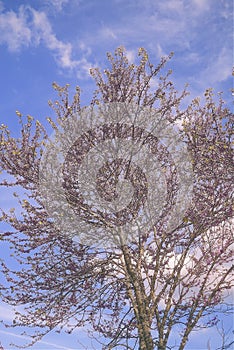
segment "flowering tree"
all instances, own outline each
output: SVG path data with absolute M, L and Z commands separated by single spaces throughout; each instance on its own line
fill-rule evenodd
M 183 350 L 192 331 L 217 324 L 216 313 L 228 311 L 230 306 L 224 301 L 231 289 L 231 253 L 233 221 L 232 195 L 233 191 L 233 158 L 232 143 L 233 117 L 221 98 L 215 103 L 211 90 L 206 90 L 204 106 L 197 98 L 183 111 L 180 106 L 187 93 L 178 94 L 169 78 L 171 71 L 163 77 L 159 75 L 170 56 L 162 59 L 157 67 L 151 63 L 145 50 L 139 49 L 139 64 L 129 64 L 124 48 L 118 48 L 113 55 L 108 54 L 109 66 L 103 73 L 98 69 L 92 69 L 91 74 L 97 86 L 89 109 L 80 107 L 80 91 L 78 87 L 72 101 L 68 97 L 68 86 L 63 87 L 53 84 L 59 95 L 59 100 L 49 103 L 57 114 L 56 120 L 48 119 L 56 135 L 68 135 L 66 155 L 61 169 L 52 169 L 50 174 L 53 179 L 48 190 L 44 178 L 44 166 L 53 165 L 45 149 L 51 142 L 45 128 L 29 115 L 26 120 L 17 112 L 21 128 L 20 138 L 14 138 L 6 126 L 1 125 L 0 144 L 0 170 L 7 175 L 1 186 L 19 186 L 25 190 L 24 196 L 14 193 L 23 209 L 20 215 L 2 210 L 1 221 L 8 223 L 14 230 L 2 233 L 2 240 L 9 242 L 19 268 L 15 270 L 1 261 L 5 282 L 1 287 L 2 299 L 11 305 L 24 307 L 22 313 L 18 308 L 12 327 L 28 326 L 37 331 L 32 334 L 32 344 L 53 329 L 60 331 L 65 327 L 68 332 L 87 325 L 90 336 L 103 343 L 103 349 L 167 349 L 175 341 L 178 349 Z M 106 140 L 137 142 L 149 150 L 159 163 L 159 184 L 161 175 L 165 173 L 166 200 L 163 205 L 156 202 L 147 172 L 133 161 L 132 155 L 106 161 L 96 171 L 96 192 L 108 203 L 118 198 L 118 180 L 131 183 L 132 198 L 124 208 L 110 212 L 91 206 L 77 184 L 77 171 L 87 154 Z M 133 112 L 146 110 L 151 121 L 170 128 L 176 125 L 178 134 L 189 155 L 193 186 L 189 201 L 184 208 L 182 197 L 178 219 L 173 211 L 179 191 L 177 165 L 169 151 L 169 146 L 160 141 L 163 126 L 157 136 L 150 130 L 144 130 L 145 123 L 140 124 L 127 118 L 130 106 L 134 106 Z M 106 107 L 109 115 L 121 106 L 125 110 L 124 119 L 102 123 L 84 131 L 74 141 L 74 133 L 67 125 L 74 126 L 74 116 L 91 117 L 94 126 L 95 110 L 104 111 Z M 146 206 L 147 198 L 153 198 L 155 215 L 140 224 L 137 218 Z M 86 231 L 85 240 L 80 238 L 85 226 L 80 226 L 75 236 L 73 220 L 74 215 L 88 225 L 91 239 Z M 109 240 L 110 232 L 115 232 L 115 242 L 112 238 L 112 244 L 92 245 L 92 238 L 96 231 L 101 241 Z M 138 223 L 138 228 L 128 237 L 122 235 L 123 227 L 131 229 Z M 154 182 L 159 197 L 164 194 Z M 71 218 L 66 215 L 70 207 L 73 211 Z M 175 340 L 172 333 L 175 329 L 179 335 Z M 62 195 L 55 190 L 61 185 Z

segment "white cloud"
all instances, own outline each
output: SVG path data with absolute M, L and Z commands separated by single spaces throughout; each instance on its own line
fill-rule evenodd
M 194 17 L 198 16 L 203 12 L 205 12 L 210 9 L 211 1 L 212 0 L 159 0 L 156 2 L 152 2 L 152 0 L 145 0 L 143 5 L 141 1 L 142 0 L 138 0 L 138 6 L 143 7 L 145 12 L 151 13 L 159 13 L 164 16 L 169 17 L 177 17 L 178 23 L 183 18 L 185 21 L 189 17 Z M 170 29 L 175 29 L 174 27 Z
M 105 27 L 101 29 L 101 34 L 104 38 L 113 39 L 117 39 L 117 37 L 113 30 L 108 27 Z
M 223 47 L 221 51 L 217 57 L 215 59 L 215 56 L 213 60 L 211 63 L 205 70 L 202 74 L 203 77 L 207 80 L 209 84 L 213 84 L 219 82 L 225 81 L 228 77 L 231 77 L 232 73 L 232 66 L 233 62 L 232 57 L 232 52 L 227 47 Z
M 82 43 L 80 48 L 82 52 L 80 60 L 73 59 L 73 48 L 72 43 L 59 40 L 53 30 L 46 13 L 42 11 L 38 11 L 29 6 L 25 6 L 21 5 L 19 9 L 18 13 L 11 11 L 0 13 L 0 32 L 1 30 L 0 44 L 5 43 L 10 51 L 15 52 L 19 51 L 25 46 L 38 46 L 41 44 L 45 46 L 53 55 L 59 67 L 70 70 L 76 71 L 78 77 L 85 77 L 88 73 L 92 65 L 86 58 L 90 51 L 85 50 L 85 45 Z M 59 3 L 62 6 L 63 1 L 54 1 Z
M 210 1 L 208 0 L 192 0 L 192 3 L 196 6 L 194 7 L 198 10 L 196 11 L 203 12 L 208 11 L 210 7 Z
M 92 52 L 92 49 L 88 46 L 82 41 L 79 43 L 79 47 L 81 51 L 85 53 L 86 56 L 90 56 Z
M 12 323 L 13 320 L 15 316 L 14 308 L 6 304 L 2 304 L 1 306 L 0 304 L 0 319 L 6 322 L 7 323 L 8 322 Z M 14 333 L 10 331 L 0 330 L 0 334 L 4 334 L 5 336 L 9 336 L 12 341 L 12 338 L 16 338 L 24 340 L 33 340 L 28 336 Z M 39 344 L 47 345 L 49 348 L 53 347 L 57 349 L 68 350 L 72 350 L 72 349 L 66 346 L 59 345 L 54 343 L 41 340 L 42 341 L 38 341 L 38 345 Z
M 158 43 L 156 46 L 157 53 L 157 57 L 160 58 L 163 56 L 167 56 L 169 54 L 165 52 L 160 44 Z
M 38 341 L 37 344 L 41 344 L 51 346 L 49 347 L 53 347 L 57 349 L 68 350 L 75 350 L 66 346 L 59 345 L 51 342 L 43 341 Z M 10 336 L 14 338 L 17 338 L 25 340 L 31 340 L 31 338 L 27 336 L 22 335 L 13 333 L 14 332 L 0 330 L 0 333 L 6 335 L 6 336 Z
M 229 78 L 231 78 L 232 74 L 232 68 L 233 62 L 231 49 L 225 46 L 220 50 L 220 52 L 212 57 L 206 58 L 206 67 L 200 71 L 197 75 L 194 75 L 191 79 L 190 84 L 193 86 L 198 86 L 195 90 L 191 95 L 191 97 L 195 97 L 199 95 L 199 91 L 204 91 L 206 88 L 211 87 L 216 88 L 220 83 L 224 82 Z M 196 60 L 205 62 L 204 57 L 200 57 L 196 55 L 194 57 L 194 62 L 196 65 Z
M 183 0 L 170 0 L 169 1 L 165 1 L 161 2 L 160 7 L 162 9 L 168 11 L 174 11 L 180 13 L 184 10 Z
M 95 37 L 95 40 L 104 41 L 108 44 L 108 42 L 118 39 L 120 43 L 124 42 L 125 44 L 127 38 L 128 43 L 138 43 L 137 46 L 150 46 L 153 50 L 153 46 L 155 46 L 154 52 L 157 52 L 157 44 L 165 46 L 171 46 L 170 52 L 176 48 L 188 48 L 191 35 L 194 31 L 194 28 L 197 24 L 197 17 L 195 21 L 190 20 L 195 16 L 190 1 L 190 6 L 187 6 L 187 2 L 180 0 L 167 0 L 169 1 L 160 0 L 156 2 L 149 0 L 141 1 L 139 0 L 134 2 L 134 7 L 132 2 L 128 3 L 130 15 L 129 17 L 127 11 L 123 15 L 120 21 L 113 21 L 113 23 L 107 27 L 100 29 Z M 95 45 L 94 38 L 86 38 L 90 41 Z
M 0 39 L 0 44 L 6 44 L 9 50 L 13 52 L 19 51 L 22 46 L 27 46 L 30 44 L 32 37 L 32 33 L 30 29 L 27 24 L 27 15 L 25 11 L 24 7 L 20 6 L 18 14 L 12 11 L 5 12 L 0 14 L 0 30 L 1 34 Z
M 2 12 L 4 8 L 4 5 L 2 1 L 0 1 L 0 12 Z
M 134 63 L 136 59 L 137 55 L 137 51 L 133 50 L 126 50 L 126 54 L 127 58 L 130 63 Z
M 33 32 L 33 36 L 36 40 L 37 43 L 43 42 L 47 48 L 55 53 L 56 58 L 59 65 L 64 68 L 72 68 L 76 66 L 77 62 L 72 60 L 72 45 L 69 43 L 65 43 L 62 41 L 58 40 L 56 36 L 53 32 L 51 25 L 45 13 L 31 9 L 33 17 L 32 28 Z
M 61 11 L 65 5 L 70 1 L 68 0 L 46 0 L 46 1 L 48 4 L 53 6 L 57 11 Z
M 15 316 L 15 313 L 13 308 L 7 305 L 0 305 L 0 319 L 5 321 L 9 321 L 12 322 Z
M 231 5 L 222 0 L 215 1 L 207 0 L 158 0 L 156 3 L 151 0 L 146 0 L 143 2 L 139 0 L 129 1 L 125 9 L 129 8 L 130 17 L 126 10 L 119 21 L 114 21 L 105 28 L 101 28 L 97 33 L 95 37 L 87 36 L 87 41 L 91 47 L 95 47 L 99 45 L 107 47 L 114 44 L 113 38 L 117 38 L 119 43 L 123 43 L 132 50 L 135 47 L 143 46 L 147 48 L 149 52 L 159 58 L 166 55 L 171 51 L 175 51 L 175 56 L 172 63 L 179 58 L 180 62 L 178 72 L 180 76 L 177 81 L 179 88 L 183 88 L 184 82 L 189 81 L 192 86 L 190 89 L 194 90 L 195 96 L 209 86 L 215 85 L 224 82 L 231 74 L 232 56 L 228 34 L 232 30 L 228 30 L 228 24 L 227 20 L 230 20 Z M 121 0 L 116 1 L 121 3 Z

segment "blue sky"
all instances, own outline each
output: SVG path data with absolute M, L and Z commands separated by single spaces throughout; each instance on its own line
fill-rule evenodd
M 82 90 L 82 104 L 89 104 L 94 85 L 88 73 L 90 68 L 98 66 L 104 69 L 106 60 L 105 55 L 107 51 L 113 51 L 117 46 L 124 45 L 127 50 L 129 59 L 134 62 L 137 58 L 137 48 L 145 47 L 156 64 L 162 56 L 174 51 L 175 55 L 167 67 L 173 69 L 172 79 L 179 91 L 189 82 L 190 98 L 201 95 L 206 88 L 213 87 L 216 92 L 223 91 L 227 104 L 231 107 L 232 67 L 232 20 L 233 12 L 231 0 L 27 0 L 6 0 L 0 2 L 0 82 L 1 86 L 0 103 L 0 123 L 7 123 L 16 133 L 18 129 L 15 111 L 19 111 L 25 115 L 29 114 L 42 121 L 53 114 L 46 102 L 54 97 L 52 82 L 55 81 L 62 85 L 69 82 L 71 89 L 80 84 Z M 45 342 L 66 347 L 75 348 L 77 335 L 86 342 L 84 334 L 80 332 L 68 337 L 52 334 L 47 336 Z M 210 337 L 214 348 L 217 341 L 215 330 L 202 332 L 201 336 L 194 336 L 187 349 L 205 349 Z M 2 327 L 0 331 L 0 339 L 6 347 L 10 340 L 21 342 L 22 338 L 16 338 Z M 52 349 L 53 345 L 42 343 L 34 349 Z M 0 203 L 10 201 L 8 193 L 2 192 Z M 0 309 L 0 316 L 10 315 L 3 305 Z M 12 334 L 19 334 L 13 329 Z

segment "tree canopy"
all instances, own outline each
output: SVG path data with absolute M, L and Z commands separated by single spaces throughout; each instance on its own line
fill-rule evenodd
M 46 205 L 45 192 L 41 191 L 44 166 L 54 164 L 44 156 L 54 138 L 50 138 L 46 127 L 29 115 L 24 117 L 17 111 L 22 135 L 14 138 L 6 125 L 0 127 L 0 170 L 6 177 L 0 185 L 6 187 L 19 186 L 25 190 L 25 195 L 14 193 L 22 208 L 21 214 L 2 209 L 0 220 L 9 224 L 13 229 L 2 233 L 2 240 L 9 242 L 18 266 L 14 271 L 5 261 L 1 261 L 5 282 L 1 287 L 2 300 L 13 306 L 24 306 L 23 311 L 17 311 L 12 327 L 27 326 L 33 329 L 32 342 L 36 342 L 53 329 L 60 331 L 64 328 L 69 332 L 87 325 L 89 335 L 103 344 L 103 349 L 166 349 L 174 344 L 173 331 L 178 331 L 176 347 L 184 350 L 192 331 L 215 325 L 218 319 L 216 313 L 229 311 L 230 305 L 225 301 L 232 287 L 233 173 L 233 115 L 225 105 L 221 95 L 215 99 L 211 88 L 206 90 L 203 103 L 197 98 L 186 108 L 182 109 L 181 104 L 188 92 L 178 93 L 170 79 L 171 72 L 162 75 L 163 68 L 172 55 L 163 58 L 157 66 L 152 64 L 145 49 L 140 48 L 138 64 L 129 62 L 124 48 L 117 48 L 113 55 L 109 53 L 107 68 L 102 72 L 98 67 L 91 70 L 96 86 L 89 108 L 80 106 L 80 87 L 77 88 L 72 100 L 69 99 L 69 86 L 52 85 L 58 94 L 58 100 L 49 103 L 56 114 L 56 118 L 48 120 L 54 131 L 54 135 L 60 135 L 61 145 L 66 144 L 65 165 L 51 170 L 52 184 L 48 197 L 55 201 Z M 96 170 L 96 191 L 104 201 L 110 203 L 118 197 L 118 191 L 126 187 L 118 187 L 118 182 L 130 183 L 133 199 L 115 213 L 103 207 L 94 208 L 80 188 L 88 176 L 85 172 L 83 182 L 79 182 L 77 170 L 93 148 L 113 139 L 112 144 L 123 144 L 125 140 L 135 145 L 149 149 L 148 163 L 136 163 L 133 152 L 127 153 L 128 144 L 116 159 L 105 156 L 102 165 Z M 189 156 L 192 175 L 192 193 L 185 207 L 180 192 L 178 161 L 178 145 L 171 136 L 166 142 L 167 130 L 175 127 L 179 139 Z M 88 224 L 92 234 L 90 242 L 79 239 L 85 227 L 80 225 L 76 234 L 65 209 L 61 219 L 56 218 L 58 207 L 60 217 L 62 208 L 71 208 L 84 224 Z M 117 237 L 116 245 L 93 246 L 91 241 L 105 240 L 104 231 L 113 232 L 113 226 Z M 151 215 L 149 220 L 136 221 L 146 206 L 148 198 L 154 203 L 155 217 Z M 158 177 L 152 180 L 149 175 L 153 157 L 158 161 Z M 120 235 L 124 227 L 129 229 L 136 226 L 135 234 L 126 240 Z M 166 188 L 166 199 L 163 205 L 154 199 L 164 195 L 160 191 L 163 184 Z M 85 126 L 77 139 L 78 128 L 73 130 L 74 120 Z M 180 212 L 177 218 L 173 208 L 180 197 Z M 123 114 L 119 120 L 111 118 L 119 107 Z M 146 117 L 137 122 L 140 111 L 147 111 Z M 97 168 L 96 163 L 90 157 L 92 168 Z M 55 200 L 68 206 L 56 206 Z M 155 122 L 158 130 L 155 135 L 153 127 Z M 60 185 L 63 190 L 61 196 L 57 189 Z M 150 124 L 151 129 L 143 128 Z M 100 114 L 105 116 L 102 122 Z

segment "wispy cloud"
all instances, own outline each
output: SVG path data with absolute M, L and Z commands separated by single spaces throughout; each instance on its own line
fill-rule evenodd
M 74 350 L 74 347 L 73 349 L 69 347 L 60 345 L 55 343 L 44 341 L 38 341 L 37 344 L 41 344 L 46 345 L 50 347 L 53 347 L 57 349 L 68 350 Z M 14 332 L 0 330 L 0 333 L 5 335 L 24 340 L 31 340 L 31 338 L 27 336 L 13 333 Z
M 6 322 L 12 322 L 15 316 L 14 308 L 7 305 L 6 304 L 2 304 L 1 306 L 0 304 L 0 319 L 5 321 Z M 0 334 L 3 334 L 10 337 L 12 341 L 12 338 L 16 338 L 24 340 L 29 340 L 30 342 L 31 338 L 29 336 L 18 334 L 9 331 L 1 330 L 0 329 Z M 68 350 L 72 350 L 72 349 L 66 346 L 59 345 L 54 343 L 41 340 L 42 341 L 38 341 L 38 344 L 41 344 L 45 345 L 59 349 Z
M 55 32 L 52 26 L 52 20 L 44 10 L 33 8 L 33 5 L 27 6 L 21 5 L 17 11 L 4 11 L 0 6 L 0 28 L 1 32 L 0 43 L 4 43 L 11 52 L 18 52 L 24 48 L 43 45 L 54 58 L 59 68 L 68 71 L 72 71 L 79 78 L 88 76 L 89 69 L 94 65 L 91 59 L 92 55 L 96 50 L 101 51 L 106 51 L 123 44 L 132 52 L 139 46 L 144 46 L 158 57 L 167 54 L 171 51 L 179 52 L 180 59 L 184 62 L 183 68 L 199 67 L 199 72 L 194 73 L 194 68 L 190 72 L 200 79 L 200 75 L 210 83 L 214 82 L 214 77 L 221 82 L 228 78 L 229 62 L 232 58 L 231 52 L 228 48 L 229 42 L 228 37 L 224 42 L 219 30 L 226 30 L 230 19 L 231 5 L 222 0 L 159 0 L 155 2 L 151 0 L 130 0 L 126 3 L 122 0 L 116 0 L 112 2 L 118 7 L 117 13 L 110 22 L 108 18 L 95 22 L 91 32 L 84 26 L 77 41 L 75 32 L 71 37 L 70 41 L 61 40 Z M 45 4 L 52 7 L 61 13 L 65 6 L 73 6 L 76 10 L 85 8 L 86 4 L 79 0 L 75 7 L 66 0 L 45 0 Z M 223 53 L 223 60 L 220 54 L 217 61 L 218 52 Z M 221 68 L 224 63 L 225 70 L 222 74 Z M 218 69 L 219 74 L 213 74 Z M 210 57 L 214 57 L 213 63 Z M 99 58 L 95 56 L 95 60 Z
M 14 309 L 13 308 L 8 306 L 9 305 L 0 305 L 0 319 L 5 321 L 9 321 L 12 322 L 13 318 L 14 320 L 15 314 Z
M 108 47 L 116 41 L 113 37 L 117 38 L 119 43 L 124 43 L 130 51 L 140 46 L 144 46 L 149 50 L 151 55 L 158 57 L 166 55 L 173 50 L 175 53 L 172 64 L 176 67 L 176 83 L 179 88 L 183 88 L 185 82 L 189 82 L 192 92 L 193 97 L 201 94 L 208 87 L 212 86 L 216 89 L 222 90 L 221 84 L 228 81 L 229 77 L 231 77 L 232 55 L 230 43 L 232 39 L 231 23 L 232 3 L 221 0 L 159 0 L 155 2 L 151 0 L 139 1 L 141 0 L 130 1 L 126 4 L 121 0 L 116 0 L 117 4 L 122 7 L 121 19 L 108 24 L 108 30 L 103 31 L 103 28 L 98 31 L 95 37 L 95 43 L 93 37 L 87 37 L 87 41 L 92 48 L 99 43 Z M 108 36 L 107 33 L 113 33 L 114 37 Z M 129 12 L 132 16 L 127 16 Z
M 196 10 L 199 12 L 204 12 L 209 10 L 210 8 L 210 0 L 192 0 L 193 5 L 194 5 Z
M 14 11 L 9 11 L 5 13 L 0 13 L 0 28 L 1 34 L 0 39 L 0 43 L 3 44 L 3 43 L 7 45 L 9 50 L 13 52 L 16 52 L 20 50 L 22 46 L 27 46 L 31 43 L 32 37 L 32 32 L 27 23 L 27 16 L 24 7 L 20 6 L 18 13 L 12 12 Z M 0 9 L 3 11 L 3 5 Z
M 46 13 L 38 11 L 34 9 L 30 8 L 33 17 L 32 24 L 32 29 L 33 37 L 37 44 L 42 43 L 50 50 L 55 53 L 57 62 L 61 67 L 66 68 L 74 68 L 78 63 L 78 61 L 72 59 L 72 46 L 70 43 L 66 43 L 57 39 L 56 35 L 54 34 L 50 23 L 48 19 Z
M 213 59 L 211 63 L 202 73 L 203 79 L 208 80 L 210 85 L 215 83 L 224 81 L 228 78 L 231 77 L 232 71 L 232 64 L 233 64 L 231 48 L 229 50 L 227 47 L 223 47 L 218 55 Z
M 81 53 L 81 57 L 78 59 L 73 58 L 74 54 L 74 49 L 72 44 L 58 39 L 52 28 L 51 24 L 46 13 L 35 9 L 30 6 L 21 5 L 17 13 L 11 10 L 6 12 L 2 11 L 0 14 L 0 29 L 1 33 L 0 40 L 0 44 L 5 44 L 11 52 L 18 52 L 25 47 L 44 45 L 54 57 L 58 66 L 64 69 L 76 71 L 77 77 L 85 77 L 88 73 L 92 65 L 87 58 L 87 49 L 84 54 L 84 43 L 82 46 Z M 59 6 L 62 6 L 67 1 L 57 0 L 52 1 Z
M 117 39 L 117 37 L 113 30 L 111 29 L 109 29 L 111 28 L 106 26 L 102 28 L 100 32 L 100 33 L 103 38 L 110 39 Z
M 48 5 L 52 5 L 56 10 L 57 11 L 61 11 L 66 4 L 68 4 L 69 0 L 46 0 L 46 3 L 48 3 Z
M 121 8 L 118 21 L 114 20 L 103 27 L 98 29 L 94 36 L 86 35 L 85 40 L 91 45 L 104 44 L 108 48 L 110 43 L 114 44 L 116 42 L 120 44 L 124 43 L 128 48 L 143 46 L 150 48 L 152 52 L 157 54 L 159 45 L 162 51 L 168 53 L 173 50 L 190 50 L 191 42 L 194 38 L 196 30 L 199 27 L 202 13 L 205 14 L 207 6 L 202 8 L 197 4 L 195 0 L 186 1 L 182 0 L 170 0 L 166 1 L 162 0 L 155 2 L 151 0 L 140 1 L 140 0 L 125 2 L 118 0 L 117 5 Z

